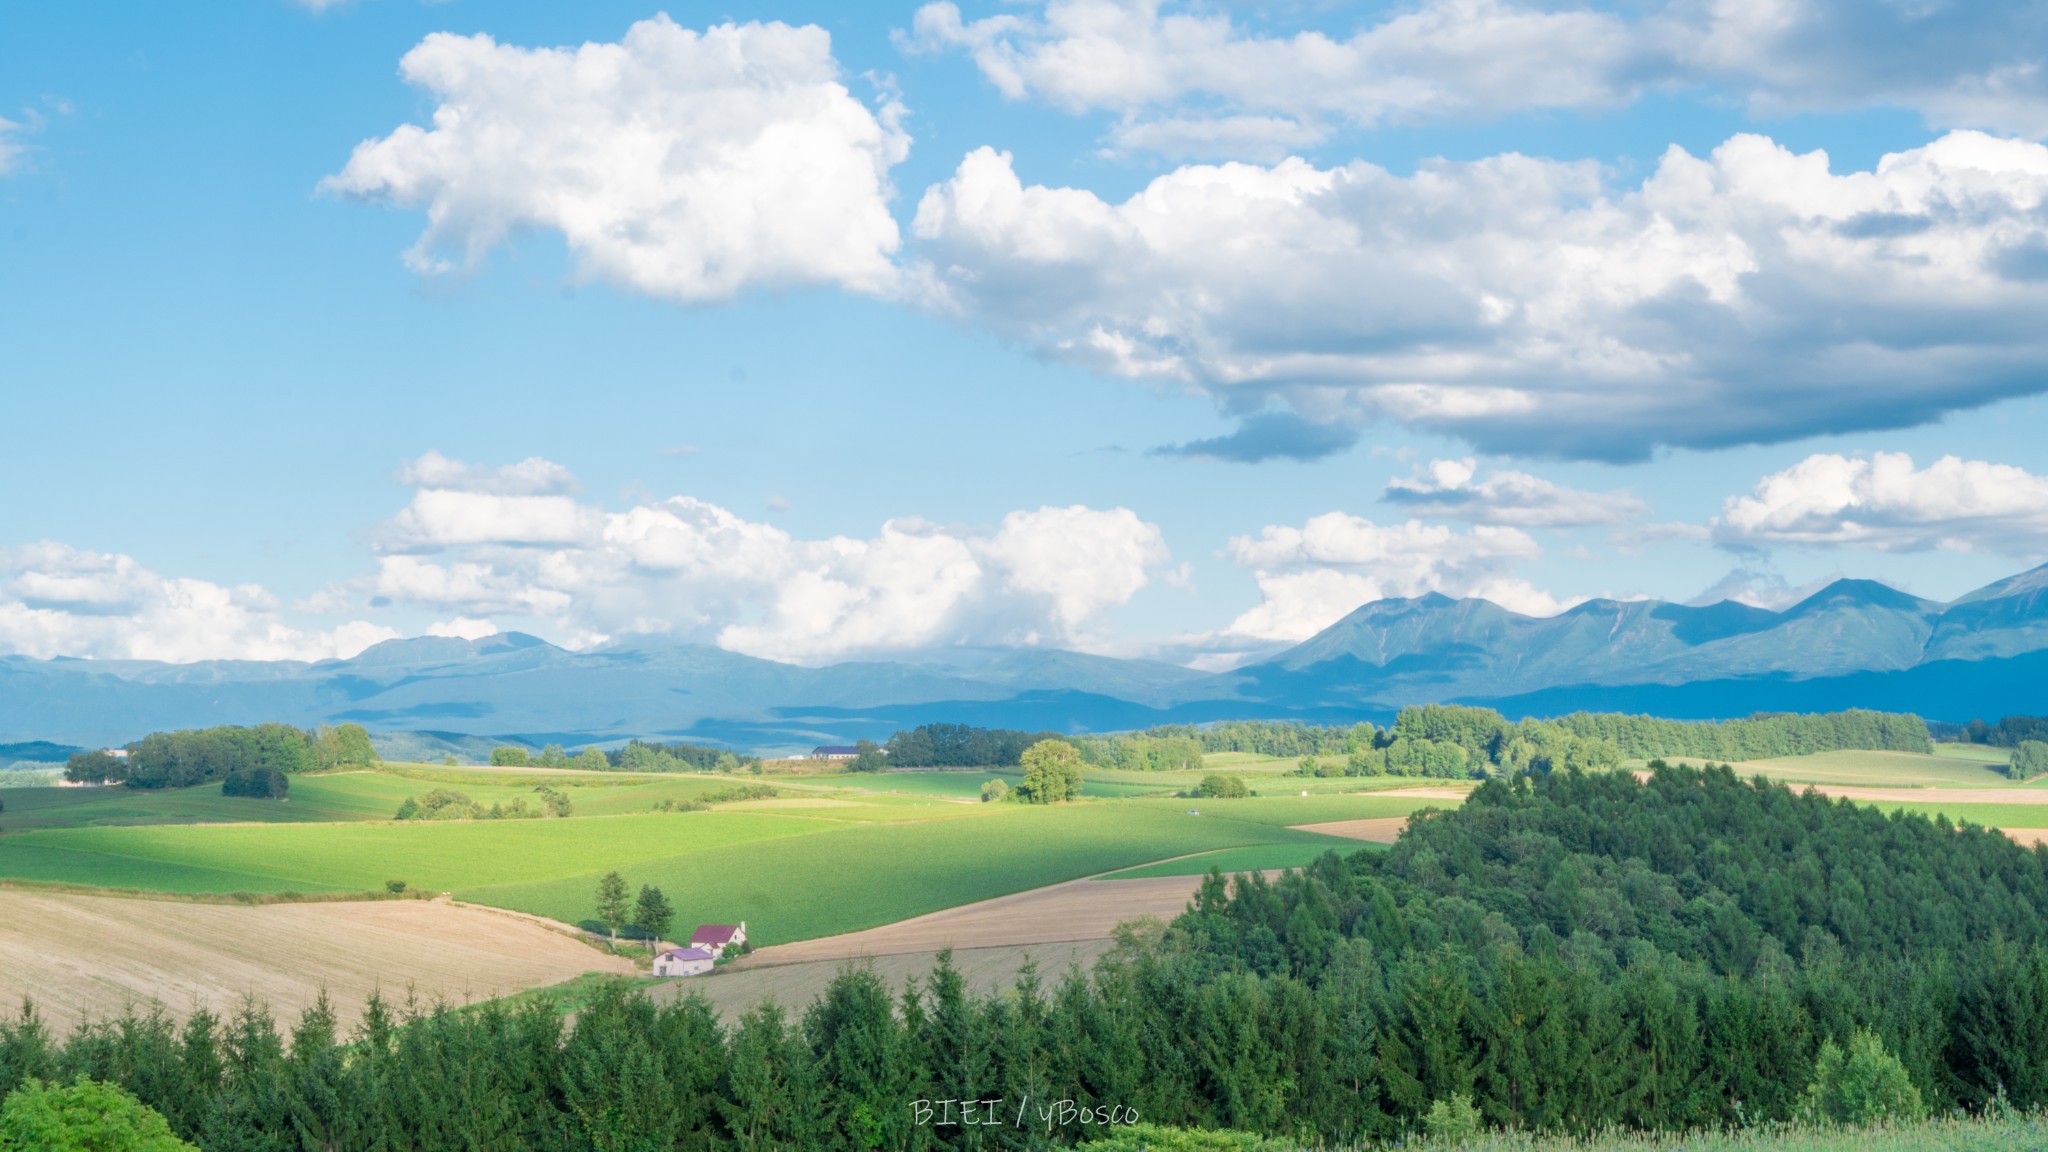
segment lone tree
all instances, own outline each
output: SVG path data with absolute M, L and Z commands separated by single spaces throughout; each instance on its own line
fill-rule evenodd
M 626 882 L 617 871 L 607 873 L 599 882 L 596 895 L 596 910 L 598 918 L 606 926 L 615 947 L 617 942 L 618 928 L 627 921 L 629 890 Z
M 1198 791 L 1201 796 L 1220 798 L 1240 798 L 1248 796 L 1248 790 L 1242 778 L 1234 775 L 1211 774 L 1204 777 Z
M 587 771 L 608 771 L 612 765 L 603 751 L 593 746 L 588 746 L 581 751 L 573 763 L 576 768 Z
M 1017 790 L 1019 798 L 1029 803 L 1044 804 L 1064 802 L 1079 796 L 1082 783 L 1082 760 L 1078 749 L 1063 740 L 1047 739 L 1033 744 L 1022 752 L 1021 762 L 1025 772 L 1024 780 Z
M 659 888 L 643 885 L 638 895 L 633 914 L 633 923 L 649 938 L 652 947 L 658 950 L 662 939 L 667 935 L 674 918 L 674 909 Z

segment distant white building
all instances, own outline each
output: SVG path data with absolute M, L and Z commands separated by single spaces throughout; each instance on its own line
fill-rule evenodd
M 656 957 L 653 968 L 653 975 L 660 977 L 687 977 L 709 972 L 714 966 L 715 956 L 703 948 L 690 947 L 669 949 Z
M 699 925 L 689 940 L 690 948 L 704 950 L 714 957 L 721 957 L 728 948 L 742 948 L 746 942 L 745 921 L 735 925 Z
M 810 754 L 810 759 L 823 760 L 852 760 L 858 756 L 859 750 L 857 746 L 819 746 L 814 748 Z

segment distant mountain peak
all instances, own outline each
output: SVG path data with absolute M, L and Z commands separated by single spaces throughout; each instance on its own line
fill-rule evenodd
M 1968 593 L 1952 601 L 1952 605 L 1961 605 L 2002 598 L 2028 595 L 2048 590 L 2048 564 L 2044 564 L 2015 575 L 1999 580 Z
M 1842 578 L 1832 582 L 1786 610 L 1785 616 L 1798 615 L 1837 605 L 1847 604 L 1912 612 L 1938 611 L 1942 605 L 1916 596 L 1875 580 L 1851 578 Z

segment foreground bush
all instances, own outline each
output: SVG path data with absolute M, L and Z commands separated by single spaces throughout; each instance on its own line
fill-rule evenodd
M 113 1085 L 84 1080 L 60 1086 L 32 1079 L 7 1096 L 0 1108 L 0 1152 L 193 1152 L 193 1146 L 177 1138 L 164 1117 Z

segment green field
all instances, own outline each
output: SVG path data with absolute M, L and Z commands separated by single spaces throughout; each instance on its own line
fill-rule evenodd
M 1941 745 L 1936 755 L 1882 751 L 1840 751 L 1737 763 L 1733 765 L 1739 776 L 1762 775 L 1784 782 L 1889 787 L 1963 788 L 2048 788 L 2048 780 L 2022 784 L 2004 776 L 2005 755 L 2001 752 L 1994 762 L 1980 755 L 1947 750 L 1958 746 Z M 1673 763 L 1701 763 L 1691 758 L 1668 758 Z
M 228 799 L 211 786 L 153 793 L 114 788 L 12 789 L 0 822 L 0 879 L 186 894 L 336 894 L 379 890 L 387 881 L 572 922 L 588 919 L 596 877 L 616 868 L 633 885 L 660 885 L 685 921 L 745 920 L 764 945 L 854 930 L 1087 875 L 1162 876 L 1303 866 L 1327 851 L 1354 852 L 1374 846 L 1297 830 L 1294 825 L 1400 816 L 1461 801 L 1375 794 L 1390 788 L 1457 785 L 1449 780 L 1293 778 L 1291 760 L 1239 758 L 1212 767 L 1239 773 L 1264 795 L 1237 800 L 1183 799 L 1160 793 L 1197 784 L 1202 773 L 1097 773 L 1090 786 L 1103 797 L 1057 808 L 971 803 L 991 772 L 910 772 L 799 778 L 515 771 L 410 765 L 294 778 L 290 801 Z M 2015 787 L 1986 767 L 1986 754 L 1837 753 L 1737 766 L 1796 782 L 1948 787 Z M 452 787 L 487 805 L 526 798 L 543 781 L 568 793 L 576 809 L 571 819 L 396 823 L 388 818 L 403 799 L 437 787 Z M 2048 805 L 1945 803 L 1932 791 L 1926 800 L 1879 807 L 1933 813 L 1992 827 L 2048 827 Z M 753 783 L 769 783 L 779 796 L 690 813 L 653 810 Z
M 1135 879 L 1172 876 L 1205 875 L 1214 868 L 1227 874 L 1304 867 L 1331 850 L 1345 856 L 1355 851 L 1384 850 L 1384 845 L 1359 841 L 1344 841 L 1335 843 L 1292 843 L 1257 845 L 1219 850 L 1142 866 L 1097 877 L 1104 880 Z
M 1356 846 L 1350 841 L 1291 830 L 1282 823 L 1234 818 L 1193 818 L 1136 802 L 1107 802 L 1055 808 L 991 804 L 987 817 L 882 825 L 847 825 L 812 835 L 620 865 L 629 885 L 654 884 L 671 894 L 682 920 L 725 922 L 745 918 L 757 943 L 775 943 L 858 930 L 953 906 L 1164 859 L 1221 848 L 1276 844 L 1322 848 Z M 595 872 L 457 891 L 460 897 L 574 922 L 588 916 Z
M 123 800 L 122 820 L 153 811 L 179 821 L 256 804 L 300 814 L 299 822 L 117 825 L 81 822 L 0 836 L 0 878 L 188 894 L 370 891 L 395 878 L 412 887 L 571 921 L 588 918 L 596 876 L 616 868 L 635 886 L 654 883 L 670 893 L 682 920 L 746 919 L 763 944 L 848 931 L 1033 887 L 1219 849 L 1260 848 L 1268 854 L 1221 860 L 1228 867 L 1277 867 L 1303 863 L 1329 849 L 1356 850 L 1357 843 L 1294 830 L 1290 824 L 1397 815 L 1442 801 L 1375 796 L 1292 796 L 1216 801 L 1133 798 L 1050 808 L 959 803 L 942 795 L 882 795 L 849 791 L 836 780 L 790 797 L 677 814 L 644 811 L 660 795 L 698 793 L 736 783 L 722 777 L 607 781 L 571 790 L 578 814 L 570 819 L 398 823 L 371 818 L 435 781 L 385 773 L 353 773 L 295 779 L 293 802 L 236 801 L 201 788 L 152 795 L 96 788 L 104 803 Z M 461 787 L 479 801 L 525 795 L 524 787 L 477 781 Z

